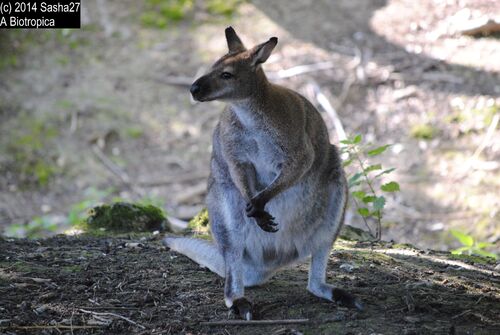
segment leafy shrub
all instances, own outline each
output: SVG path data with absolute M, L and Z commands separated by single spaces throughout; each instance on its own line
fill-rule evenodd
M 371 164 L 368 160 L 385 152 L 390 146 L 389 144 L 376 147 L 366 144 L 362 144 L 362 135 L 357 135 L 342 141 L 341 154 L 347 154 L 347 159 L 345 159 L 343 165 L 346 167 L 353 165 L 357 166 L 356 172 L 348 176 L 348 185 L 357 208 L 357 212 L 363 219 L 367 227 L 374 238 L 380 240 L 383 214 L 383 210 L 386 204 L 386 198 L 380 192 L 389 193 L 398 192 L 400 189 L 399 183 L 393 181 L 380 185 L 379 181 L 381 177 L 394 171 L 394 168 L 384 169 L 382 164 Z M 373 218 L 376 223 L 376 228 L 374 234 L 366 219 Z

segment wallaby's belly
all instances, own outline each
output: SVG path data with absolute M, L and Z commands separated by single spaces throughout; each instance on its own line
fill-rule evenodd
M 271 200 L 266 206 L 266 210 L 275 217 L 279 230 L 276 234 L 266 232 L 256 225 L 247 225 L 245 244 L 246 262 L 257 267 L 263 266 L 270 270 L 293 263 L 311 255 L 310 247 L 317 244 L 311 242 L 324 238 L 323 234 L 333 234 L 333 229 L 328 229 L 324 211 L 327 207 L 325 202 L 329 200 L 326 187 L 313 187 L 311 180 L 307 180 L 290 188 Z

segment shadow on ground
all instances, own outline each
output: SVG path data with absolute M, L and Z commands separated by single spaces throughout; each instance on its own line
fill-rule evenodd
M 499 332 L 498 305 L 500 301 L 500 275 L 493 271 L 490 265 L 452 260 L 448 256 L 422 252 L 408 247 L 400 248 L 384 243 L 371 245 L 355 242 L 339 241 L 329 260 L 328 281 L 352 292 L 365 301 L 366 311 L 360 312 L 339 307 L 310 295 L 306 290 L 307 266 L 301 265 L 282 271 L 261 287 L 249 289 L 246 294 L 255 302 L 257 318 L 278 320 L 308 318 L 310 323 L 299 325 L 244 326 L 203 326 L 200 322 L 230 319 L 222 298 L 223 280 L 180 255 L 164 249 L 156 238 L 146 237 L 142 239 L 126 238 L 57 237 L 38 241 L 0 239 L 0 293 L 2 297 L 0 312 L 0 330 L 5 334 L 20 334 L 37 332 L 45 334 L 73 333 L 78 334 L 184 334 L 192 333 L 209 334 L 294 334 L 298 331 L 305 334 L 472 334 L 494 334 Z M 352 272 L 346 272 L 339 267 L 344 264 L 352 264 Z

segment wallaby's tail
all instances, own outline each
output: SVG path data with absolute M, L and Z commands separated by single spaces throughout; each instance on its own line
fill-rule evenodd
M 163 241 L 164 245 L 179 253 L 183 254 L 199 264 L 206 267 L 220 276 L 224 278 L 225 268 L 225 264 L 222 256 L 216 246 L 212 243 L 201 239 L 178 237 L 166 237 Z

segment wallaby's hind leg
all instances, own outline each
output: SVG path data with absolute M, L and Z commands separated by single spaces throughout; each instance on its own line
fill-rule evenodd
M 343 223 L 344 217 L 345 207 L 347 200 L 347 187 L 345 182 L 336 185 L 331 195 L 330 201 L 326 215 L 326 220 L 332 220 L 329 233 L 332 239 L 321 241 L 312 253 L 311 264 L 309 272 L 308 285 L 308 290 L 313 294 L 321 298 L 336 302 L 348 307 L 355 307 L 361 310 L 363 308 L 362 303 L 349 293 L 341 289 L 335 287 L 325 282 L 327 262 L 333 244 Z M 326 236 L 329 234 L 323 234 Z
M 207 198 L 207 202 L 211 223 L 211 228 L 216 241 L 225 264 L 225 282 L 224 295 L 226 306 L 232 309 L 241 317 L 248 320 L 252 319 L 252 310 L 250 302 L 244 296 L 244 276 L 243 253 L 245 247 L 246 227 L 249 223 L 243 215 L 245 206 L 245 203 L 240 193 L 230 182 L 222 184 L 214 183 L 210 188 Z
M 163 241 L 164 245 L 190 258 L 197 263 L 208 268 L 213 272 L 218 274 L 219 276 L 224 277 L 225 271 L 224 261 L 217 247 L 211 242 L 195 238 L 173 237 L 166 237 Z

